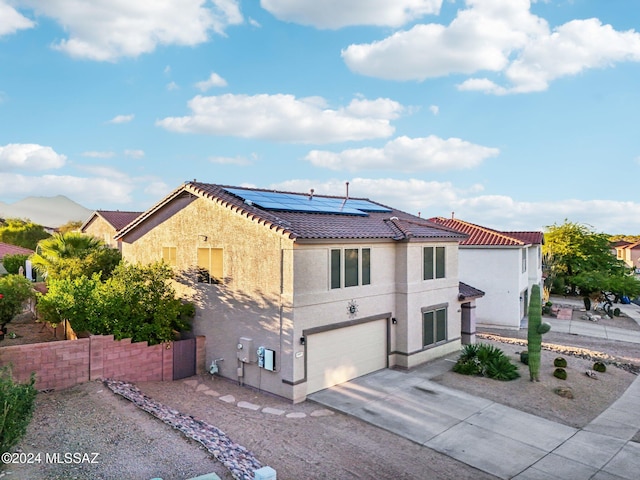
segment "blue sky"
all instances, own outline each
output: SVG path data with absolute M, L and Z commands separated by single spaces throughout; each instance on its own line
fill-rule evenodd
M 317 194 L 343 195 L 348 180 L 351 196 L 365 197 L 425 217 L 450 215 L 499 230 L 539 229 L 568 219 L 607 233 L 640 234 L 640 121 L 640 3 L 626 0 L 454 0 L 167 0 L 160 2 L 149 0 L 0 0 L 0 201 L 12 203 L 27 196 L 65 195 L 90 209 L 146 210 L 186 180 L 306 192 L 312 187 Z

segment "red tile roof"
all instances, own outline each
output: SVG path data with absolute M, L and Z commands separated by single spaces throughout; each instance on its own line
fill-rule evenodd
M 34 251 L 29 249 L 1 242 L 0 243 L 0 260 L 6 255 L 15 255 L 19 254 L 26 255 L 30 255 L 34 253 Z
M 460 243 L 460 245 L 467 246 L 522 246 L 530 244 L 542 244 L 544 240 L 543 232 L 531 232 L 527 231 L 517 232 L 502 232 L 477 225 L 457 219 L 449 219 L 441 217 L 433 217 L 430 221 L 454 230 L 467 234 L 468 238 Z
M 250 218 L 256 219 L 264 223 L 269 227 L 284 232 L 292 238 L 305 239 L 383 239 L 402 240 L 412 238 L 462 240 L 467 236 L 456 231 L 438 225 L 425 219 L 380 204 L 376 205 L 387 208 L 390 212 L 370 212 L 365 216 L 330 213 L 311 213 L 307 212 L 266 210 L 254 204 L 247 203 L 241 198 L 226 191 L 225 188 L 241 188 L 196 182 L 186 182 L 117 234 L 115 238 L 122 238 L 152 215 L 174 199 L 185 194 L 209 199 Z M 288 192 L 278 192 L 292 194 L 307 198 L 308 194 Z M 273 190 L 255 189 L 243 189 L 273 193 Z M 318 195 L 313 198 L 341 198 Z M 354 198 L 352 200 L 369 200 Z

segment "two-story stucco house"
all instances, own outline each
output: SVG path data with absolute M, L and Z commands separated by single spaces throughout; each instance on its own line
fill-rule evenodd
M 113 248 L 119 248 L 119 243 L 115 239 L 116 233 L 138 217 L 143 212 L 119 211 L 95 210 L 79 229 L 83 233 L 97 238 Z
M 461 348 L 461 319 L 464 315 L 468 334 L 472 332 L 475 299 L 484 293 L 472 287 L 458 284 L 458 243 L 467 236 L 404 212 L 367 200 L 221 186 L 193 181 L 181 186 L 117 234 L 125 261 L 147 263 L 163 260 L 174 266 L 179 278 L 175 288 L 198 305 L 193 333 L 206 336 L 206 361 L 218 374 L 298 402 L 311 393 L 389 366 L 409 368 Z
M 459 256 L 459 274 L 461 280 L 482 290 L 486 294 L 482 302 L 478 302 L 476 310 L 476 322 L 481 325 L 520 329 L 522 319 L 526 316 L 532 284 L 542 285 L 542 246 L 544 242 L 543 232 L 533 231 L 518 231 L 502 232 L 453 218 L 436 217 L 429 219 L 435 223 L 466 234 L 469 237 L 460 243 Z

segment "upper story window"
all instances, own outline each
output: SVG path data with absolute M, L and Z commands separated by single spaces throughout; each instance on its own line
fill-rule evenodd
M 197 281 L 201 283 L 210 283 L 215 284 L 222 283 L 223 279 L 223 248 L 197 248 L 197 258 L 198 276 Z
M 424 247 L 423 252 L 423 260 L 424 264 L 423 273 L 423 279 L 425 280 L 445 278 L 445 247 Z
M 332 249 L 330 253 L 330 287 L 332 289 L 362 285 L 369 285 L 371 282 L 371 267 L 370 263 L 371 257 L 371 248 L 345 248 L 343 249 Z
M 522 249 L 522 273 L 525 273 L 527 270 L 527 251 L 526 249 Z
M 178 265 L 177 264 L 177 251 L 176 247 L 162 247 L 162 260 L 169 265 L 174 266 Z

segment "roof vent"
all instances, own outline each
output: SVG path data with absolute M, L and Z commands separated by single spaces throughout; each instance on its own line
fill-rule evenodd
M 394 216 L 389 219 L 395 221 L 398 220 L 399 220 L 399 218 L 395 216 Z
M 250 206 L 254 205 L 253 204 L 253 200 L 252 202 L 250 199 L 245 199 L 244 203 L 245 201 L 245 205 L 246 204 Z

